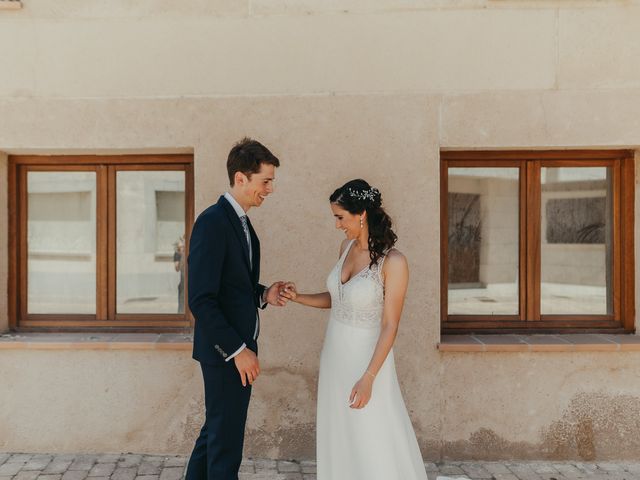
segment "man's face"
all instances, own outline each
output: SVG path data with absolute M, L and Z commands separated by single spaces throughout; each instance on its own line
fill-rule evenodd
M 238 199 L 245 211 L 252 207 L 257 207 L 261 206 L 265 198 L 274 191 L 273 183 L 275 179 L 275 165 L 262 163 L 259 172 L 252 174 L 250 179 L 241 172 L 236 173 L 234 191 L 238 190 Z

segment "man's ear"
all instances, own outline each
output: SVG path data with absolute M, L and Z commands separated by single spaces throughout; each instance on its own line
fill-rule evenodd
M 244 185 L 248 179 L 247 178 L 242 172 L 238 171 L 234 173 L 234 185 Z

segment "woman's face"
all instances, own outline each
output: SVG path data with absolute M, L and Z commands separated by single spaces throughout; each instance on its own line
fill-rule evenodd
M 330 206 L 335 219 L 335 224 L 336 228 L 342 230 L 345 234 L 347 239 L 354 239 L 359 236 L 362 228 L 360 222 L 361 214 L 352 214 L 335 203 L 331 203 Z

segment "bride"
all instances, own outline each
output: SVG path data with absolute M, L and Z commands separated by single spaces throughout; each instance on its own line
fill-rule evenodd
M 392 222 L 382 207 L 381 193 L 363 180 L 357 178 L 337 189 L 329 198 L 337 228 L 345 232 L 346 240 L 341 244 L 339 260 L 327 278 L 327 293 L 301 294 L 293 283 L 287 283 L 280 295 L 288 300 L 316 308 L 331 308 L 331 313 L 320 361 L 317 409 L 317 480 L 427 480 L 423 459 L 403 400 L 396 374 L 392 347 L 397 333 L 409 277 L 407 259 L 393 247 L 397 238 L 392 229 Z

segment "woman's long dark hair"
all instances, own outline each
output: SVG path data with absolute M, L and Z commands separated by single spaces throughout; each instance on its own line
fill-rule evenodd
M 397 240 L 397 236 L 392 229 L 392 220 L 382 207 L 382 199 L 379 190 L 370 186 L 364 179 L 354 179 L 334 191 L 329 200 L 352 214 L 361 214 L 366 211 L 366 218 L 369 231 L 368 246 L 371 260 L 370 268 L 393 247 Z

